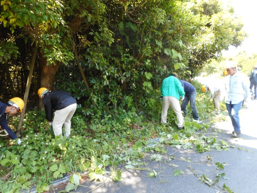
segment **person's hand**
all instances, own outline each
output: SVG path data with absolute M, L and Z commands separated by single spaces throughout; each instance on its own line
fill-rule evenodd
M 17 141 L 18 146 L 19 145 L 21 145 L 21 141 L 22 142 L 19 138 Z
M 183 97 L 185 96 L 181 97 L 182 102 L 183 101 L 185 97 Z
M 52 122 L 49 122 L 49 125 L 52 126 Z

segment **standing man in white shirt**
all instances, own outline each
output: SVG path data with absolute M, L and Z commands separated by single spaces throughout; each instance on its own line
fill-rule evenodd
M 237 71 L 236 64 L 235 62 L 229 61 L 226 66 L 226 71 L 227 69 L 228 75 L 225 81 L 225 90 L 226 94 L 225 97 L 225 101 L 228 112 L 231 119 L 234 130 L 232 133 L 232 137 L 240 137 L 241 132 L 239 115 L 239 111 L 241 108 L 243 101 L 247 101 L 249 96 L 250 96 L 249 81 L 248 81 L 246 76 L 240 72 Z

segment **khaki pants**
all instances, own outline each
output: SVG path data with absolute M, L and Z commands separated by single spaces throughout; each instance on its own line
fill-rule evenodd
M 170 96 L 166 96 L 164 97 L 163 98 L 162 112 L 161 119 L 161 123 L 167 123 L 167 114 L 169 107 L 170 106 L 171 106 L 175 113 L 177 117 L 177 123 L 178 127 L 183 127 L 184 122 L 184 118 L 183 117 L 179 100 L 177 98 Z
M 217 112 L 219 113 L 220 111 L 220 106 L 219 102 L 221 101 L 221 91 L 217 91 L 216 95 L 213 99 L 214 102 L 214 106 Z
M 62 134 L 62 128 L 64 124 L 64 126 L 65 131 L 64 136 L 69 137 L 70 133 L 71 125 L 71 119 L 73 116 L 76 110 L 77 106 L 76 102 L 75 104 L 72 104 L 63 109 L 59 110 L 56 110 L 54 113 L 54 118 L 52 123 L 53 129 L 55 136 L 63 135 Z

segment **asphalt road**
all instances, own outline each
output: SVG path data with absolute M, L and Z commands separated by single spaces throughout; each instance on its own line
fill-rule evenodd
M 240 112 L 242 137 L 237 139 L 230 137 L 233 130 L 231 122 L 228 116 L 225 122 L 218 123 L 213 125 L 211 129 L 218 129 L 222 131 L 217 133 L 218 137 L 227 142 L 233 147 L 226 151 L 211 150 L 203 153 L 199 153 L 193 150 L 189 150 L 179 149 L 175 147 L 166 147 L 168 153 L 163 156 L 161 161 L 150 161 L 150 154 L 144 158 L 145 165 L 141 167 L 147 170 L 126 170 L 122 172 L 122 181 L 114 182 L 107 178 L 100 182 L 91 181 L 87 179 L 73 192 L 82 193 L 88 192 L 97 193 L 185 193 L 211 193 L 230 192 L 222 190 L 224 183 L 233 193 L 257 193 L 257 187 L 257 127 L 256 123 L 257 115 L 257 99 L 249 103 L 247 108 L 242 108 Z M 223 175 L 215 185 L 209 186 L 209 178 L 213 182 L 217 177 L 218 174 Z M 225 169 L 217 170 L 217 166 L 212 163 L 222 163 Z M 157 174 L 155 178 L 149 176 L 149 170 L 154 170 Z M 176 177 L 173 175 L 178 171 L 184 172 Z M 201 182 L 199 178 L 203 179 Z M 190 162 L 186 160 L 191 160 Z

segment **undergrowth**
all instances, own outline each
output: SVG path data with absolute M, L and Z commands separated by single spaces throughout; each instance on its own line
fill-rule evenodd
M 176 117 L 172 109 L 168 113 L 168 124 L 163 125 L 159 122 L 161 110 L 161 101 L 156 100 L 155 111 L 144 113 L 135 110 L 127 111 L 123 109 L 116 109 L 105 115 L 88 121 L 83 113 L 84 109 L 80 108 L 77 111 L 72 120 L 72 130 L 70 138 L 55 138 L 52 131 L 47 122 L 43 111 L 32 110 L 27 113 L 23 123 L 22 144 L 19 146 L 13 141 L 6 138 L 1 138 L 0 143 L 0 192 L 19 192 L 20 189 L 29 189 L 34 186 L 38 192 L 49 191 L 49 185 L 56 179 L 61 178 L 66 175 L 72 174 L 70 182 L 66 188 L 67 192 L 77 187 L 81 172 L 88 171 L 89 178 L 100 181 L 103 175 L 109 175 L 114 180 L 121 180 L 121 171 L 115 168 L 122 163 L 128 168 L 132 169 L 138 167 L 140 159 L 144 157 L 144 153 L 148 150 L 146 147 L 150 139 L 159 138 L 163 144 L 175 146 L 179 145 L 185 149 L 192 148 L 199 152 L 204 152 L 214 148 L 218 150 L 226 149 L 229 147 L 227 143 L 219 139 L 215 136 L 205 136 L 204 134 L 211 125 L 208 123 L 200 125 L 191 121 L 192 117 L 189 105 L 188 114 L 185 120 L 185 130 L 180 131 L 176 129 Z M 212 101 L 208 100 L 206 94 L 198 92 L 196 104 L 200 119 L 212 122 L 217 121 L 213 113 L 214 110 Z M 18 124 L 18 117 L 8 118 L 9 123 L 14 127 Z M 112 170 L 110 173 L 106 171 L 106 166 L 111 166 Z M 220 107 L 224 110 L 224 104 Z

